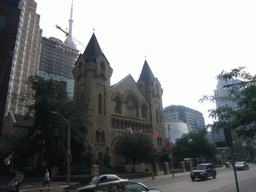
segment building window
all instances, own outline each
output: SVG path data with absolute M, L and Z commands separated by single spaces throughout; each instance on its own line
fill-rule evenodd
M 121 113 L 121 101 L 119 97 L 116 97 L 114 101 L 115 107 L 115 112 L 119 113 L 120 115 Z
M 96 138 L 95 139 L 97 143 L 100 143 L 100 131 L 98 129 L 96 132 Z
M 157 108 L 156 110 L 156 120 L 158 124 L 159 122 L 159 113 Z
M 98 96 L 98 114 L 102 114 L 102 95 L 101 92 Z
M 137 104 L 136 100 L 132 95 L 128 95 L 127 99 L 126 97 L 125 105 L 128 110 L 133 111 L 137 108 Z
M 115 128 L 115 119 L 112 119 L 112 128 Z
M 105 143 L 105 132 L 103 130 L 101 133 L 101 143 Z
M 147 119 L 147 110 L 145 104 L 143 104 L 141 108 L 142 116 L 143 118 Z

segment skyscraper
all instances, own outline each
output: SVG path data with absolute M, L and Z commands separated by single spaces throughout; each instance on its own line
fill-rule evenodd
M 39 76 L 43 77 L 46 79 L 53 78 L 51 79 L 56 79 L 60 81 L 65 81 L 67 84 L 67 93 L 68 91 L 70 97 L 73 97 L 74 89 L 74 79 L 72 73 L 72 69 L 74 68 L 74 64 L 79 52 L 79 51 L 69 46 L 65 43 L 58 39 L 53 37 L 47 38 L 43 37 L 42 40 L 42 45 L 40 62 L 39 69 Z
M 175 119 L 179 119 L 186 123 L 192 131 L 198 131 L 205 128 L 205 123 L 204 118 L 202 113 L 193 109 L 184 106 L 178 105 L 171 105 L 164 108 L 163 113 L 165 118 L 169 117 Z
M 240 80 L 235 79 L 232 79 L 228 80 L 219 80 L 217 85 L 217 89 L 215 90 L 214 91 L 214 95 L 216 98 L 227 97 L 229 94 L 229 89 L 224 87 L 226 85 L 232 84 L 236 84 L 240 82 Z M 213 141 L 219 149 L 220 148 L 226 148 L 226 146 L 224 132 L 222 129 L 221 131 L 212 133 Z M 234 109 L 238 108 L 237 107 L 235 103 L 231 101 L 222 101 L 217 99 L 216 102 L 216 108 L 223 107 L 227 105 L 228 106 L 233 108 Z
M 72 1 L 70 17 L 69 24 L 69 32 L 65 32 L 66 36 L 64 43 L 60 40 L 56 38 L 52 37 L 48 38 L 42 37 L 42 46 L 40 62 L 39 69 L 39 76 L 43 77 L 47 79 L 51 78 L 67 82 L 67 91 L 70 97 L 73 97 L 74 91 L 74 79 L 72 74 L 72 70 L 74 67 L 75 60 L 77 59 L 79 52 L 76 48 L 76 46 L 72 38 L 72 25 L 73 21 L 72 17 L 73 13 L 73 1 Z
M 12 25 L 7 25 L 4 29 L 7 35 L 10 31 L 14 35 L 15 33 L 15 40 L 13 44 L 13 39 L 5 41 L 1 41 L 2 45 L 1 46 L 2 48 L 9 47 L 5 52 L 6 55 L 12 53 L 13 57 L 5 56 L 4 62 L 6 63 L 5 68 L 3 75 L 3 78 L 1 78 L 1 92 L 0 125 L 2 129 L 2 123 L 9 110 L 16 114 L 20 114 L 24 115 L 26 112 L 26 106 L 34 102 L 30 100 L 26 100 L 28 95 L 30 92 L 29 88 L 26 83 L 29 76 L 38 74 L 39 61 L 41 49 L 41 39 L 42 31 L 39 26 L 40 16 L 36 12 L 37 3 L 33 0 L 21 0 L 16 2 L 14 1 L 3 0 L 9 3 L 9 5 L 16 8 L 9 9 L 8 13 L 3 9 L 6 9 L 2 7 L 1 13 L 6 12 L 8 17 L 5 21 L 9 22 Z M 12 43 L 11 47 L 9 43 Z

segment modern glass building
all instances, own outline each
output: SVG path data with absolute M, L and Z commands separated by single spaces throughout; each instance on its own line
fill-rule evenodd
M 69 94 L 69 96 L 73 98 L 74 90 L 74 79 L 72 73 L 73 67 L 74 69 L 75 60 L 77 59 L 79 52 L 78 50 L 70 46 L 58 39 L 53 37 L 47 38 L 43 37 L 42 40 L 42 45 L 40 62 L 39 69 L 39 76 L 43 77 L 46 79 L 52 78 L 60 81 L 64 81 L 67 82 L 67 91 Z
M 165 107 L 163 111 L 164 117 L 169 117 L 173 119 L 179 119 L 186 123 L 191 129 L 192 131 L 196 131 L 197 132 L 205 128 L 205 123 L 204 118 L 202 113 L 198 111 L 184 106 L 178 105 L 171 105 L 166 107 Z
M 166 137 L 167 138 L 169 138 L 169 142 L 171 143 L 175 143 L 177 138 L 178 139 L 180 138 L 184 135 L 183 134 L 189 133 L 191 130 L 186 123 L 185 124 L 182 120 L 169 118 L 165 118 Z
M 240 82 L 240 80 L 236 79 L 231 79 L 229 80 L 219 80 L 217 85 L 217 89 L 215 90 L 214 91 L 214 96 L 217 98 L 223 97 L 227 97 L 229 93 L 230 88 L 225 88 L 225 85 L 234 84 L 236 84 Z M 218 132 L 212 132 L 212 139 L 213 141 L 219 149 L 224 148 L 222 149 L 226 148 L 226 144 L 225 139 L 224 132 L 225 131 L 221 130 Z M 216 102 L 216 107 L 217 109 L 221 107 L 226 106 L 226 105 L 231 107 L 236 110 L 237 106 L 234 102 L 230 101 L 222 101 L 217 99 Z

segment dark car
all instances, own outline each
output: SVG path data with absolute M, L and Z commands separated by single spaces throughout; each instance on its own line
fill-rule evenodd
M 191 171 L 191 172 L 190 176 L 192 181 L 195 181 L 196 178 L 198 178 L 206 180 L 209 178 L 207 177 L 213 177 L 213 179 L 215 179 L 217 174 L 216 169 L 215 169 L 213 164 L 211 163 L 206 163 L 202 164 L 198 164 L 195 169 L 196 170 Z
M 108 175 L 91 176 L 86 178 L 81 182 L 79 184 L 71 185 L 70 186 L 63 189 L 63 192 L 73 192 L 82 191 L 93 192 L 104 191 L 108 191 L 109 185 L 115 183 L 119 183 L 122 181 L 127 181 L 126 179 L 122 179 L 115 175 L 107 174 Z
M 126 181 L 122 181 L 120 182 L 114 183 L 109 185 L 108 190 L 108 192 L 161 192 L 161 191 L 156 189 L 152 189 L 147 187 L 143 184 L 139 182 Z
M 249 170 L 249 166 L 247 162 L 243 161 L 239 162 L 236 162 L 235 165 L 236 170 Z

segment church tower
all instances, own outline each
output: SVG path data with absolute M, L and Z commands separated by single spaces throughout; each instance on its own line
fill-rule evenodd
M 138 81 L 137 80 L 137 84 L 146 96 L 150 103 L 151 119 L 152 123 L 152 127 L 155 132 L 162 136 L 163 137 L 154 137 L 155 146 L 162 146 L 158 144 L 165 142 L 158 139 L 164 139 L 165 137 L 165 130 L 164 126 L 163 113 L 162 100 L 163 90 L 160 83 L 157 78 L 155 78 L 146 60 L 145 60 L 143 68 Z
M 88 148 L 92 153 L 97 154 L 105 154 L 108 149 L 107 149 L 109 138 L 110 131 L 107 129 L 110 129 L 110 110 L 109 112 L 110 105 L 109 101 L 110 93 L 110 79 L 113 71 L 107 59 L 101 50 L 95 35 L 94 32 L 83 54 L 80 54 L 75 64 L 75 67 L 72 72 L 75 80 L 74 89 L 74 100 L 77 104 L 77 105 L 83 109 L 89 109 L 88 113 L 92 118 L 92 125 L 88 129 L 88 138 L 89 144 Z

